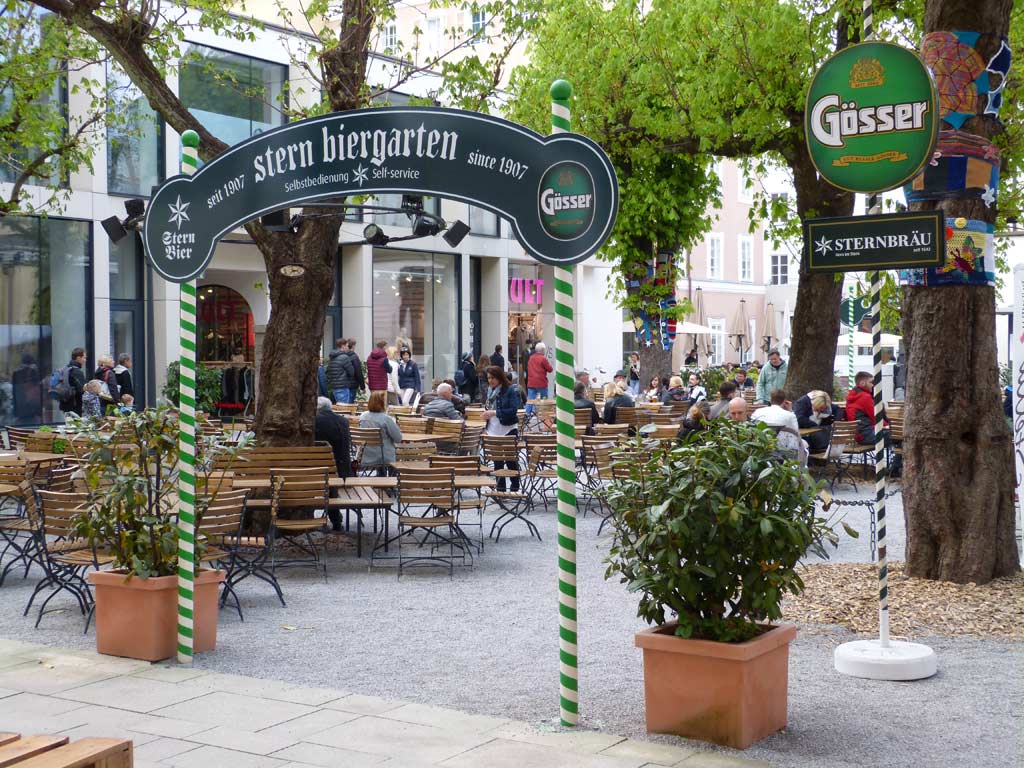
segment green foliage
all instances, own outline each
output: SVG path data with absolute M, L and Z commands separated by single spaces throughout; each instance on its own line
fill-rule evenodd
M 775 436 L 768 428 L 716 419 L 709 432 L 697 433 L 683 444 L 659 450 L 645 462 L 631 464 L 630 478 L 610 485 L 606 497 L 612 512 L 614 539 L 607 561 L 606 579 L 616 576 L 640 597 L 638 615 L 650 624 L 663 624 L 677 616 L 676 636 L 740 643 L 758 634 L 761 623 L 780 620 L 782 599 L 786 593 L 798 594 L 805 588 L 796 566 L 807 551 L 827 557 L 826 545 L 839 541 L 827 520 L 816 515 L 814 500 L 819 489 L 799 464 L 778 459 Z
M 215 409 L 215 403 L 221 398 L 221 373 L 216 369 L 203 365 L 197 365 L 197 386 L 196 390 L 197 410 L 212 414 Z M 179 383 L 180 361 L 173 361 L 167 366 L 166 381 L 161 392 L 162 396 L 176 407 L 179 407 Z
M 688 386 L 688 377 L 692 374 L 696 374 L 699 376 L 701 385 L 705 388 L 709 398 L 713 398 L 717 397 L 718 388 L 726 380 L 727 376 L 724 366 L 711 366 L 706 368 L 702 368 L 695 366 L 682 368 L 679 374 L 683 381 L 684 386 Z

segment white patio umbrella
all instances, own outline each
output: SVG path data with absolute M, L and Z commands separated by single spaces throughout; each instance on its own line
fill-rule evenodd
M 683 321 L 677 325 L 677 334 L 701 335 L 715 333 L 714 329 L 688 321 Z
M 729 335 L 732 340 L 732 345 L 740 354 L 740 359 L 742 360 L 744 350 L 750 347 L 750 340 L 749 319 L 747 315 L 745 299 L 741 299 L 730 329 Z
M 774 304 L 768 301 L 765 308 L 765 313 L 762 326 L 763 330 L 761 338 L 760 349 L 766 354 L 774 345 L 778 340 L 778 335 L 776 330 L 776 326 Z

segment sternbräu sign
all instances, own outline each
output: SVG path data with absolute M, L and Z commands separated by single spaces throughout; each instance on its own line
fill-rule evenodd
M 173 177 L 154 193 L 145 220 L 144 241 L 147 256 L 156 271 L 169 281 L 184 282 L 200 274 L 210 262 L 217 241 L 228 232 L 266 213 L 319 201 L 332 201 L 346 196 L 391 193 L 421 194 L 462 201 L 494 212 L 510 221 L 514 234 L 527 252 L 543 263 L 568 267 L 594 254 L 609 237 L 618 209 L 618 185 L 613 167 L 599 145 L 577 134 L 541 135 L 514 123 L 482 114 L 449 109 L 398 107 L 335 113 L 290 124 L 240 142 L 206 164 L 194 175 Z
M 942 212 L 928 211 L 866 216 L 808 219 L 804 221 L 804 264 L 807 272 L 838 272 L 933 267 L 942 265 L 945 254 L 945 233 Z

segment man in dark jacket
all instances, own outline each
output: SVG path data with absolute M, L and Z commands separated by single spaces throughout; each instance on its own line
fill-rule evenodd
M 114 367 L 114 371 L 116 378 L 120 395 L 130 395 L 134 398 L 135 395 L 131 367 L 132 369 L 132 359 L 130 354 L 126 353 L 121 353 L 118 358 L 118 364 Z
M 411 390 L 415 393 L 422 393 L 422 379 L 417 363 L 412 359 L 409 347 L 403 347 L 400 351 L 400 355 L 401 361 L 398 365 L 398 380 L 399 394 L 403 394 L 405 390 Z M 388 364 L 390 367 L 390 360 Z
M 494 352 L 490 357 L 490 361 L 491 365 L 498 367 L 504 370 L 506 366 L 504 357 L 502 353 L 504 348 L 499 344 L 494 346 Z
M 355 370 L 355 383 L 352 395 L 352 402 L 355 402 L 356 394 L 366 389 L 366 383 L 363 370 L 363 363 L 356 352 L 357 339 L 349 337 L 346 341 L 351 355 Z
M 479 376 L 471 353 L 463 353 L 460 363 L 460 368 L 462 383 L 458 385 L 460 393 L 470 402 L 476 401 L 479 390 Z
M 367 382 L 371 395 L 375 392 L 383 392 L 385 397 L 388 385 L 388 375 L 392 370 L 386 354 L 387 342 L 382 340 L 377 342 L 366 361 L 367 375 L 366 373 Z
M 337 339 L 335 350 L 331 351 L 326 371 L 327 385 L 332 392 L 337 403 L 354 403 L 357 384 L 356 370 L 357 358 L 349 349 L 348 339 Z
M 77 347 L 72 350 L 69 365 L 68 382 L 74 394 L 68 399 L 60 401 L 59 406 L 62 412 L 72 412 L 81 416 L 82 408 L 82 397 L 86 380 L 83 368 L 86 360 L 85 348 Z
M 314 426 L 314 440 L 320 442 L 326 442 L 331 446 L 334 457 L 337 472 L 340 477 L 350 477 L 354 475 L 351 462 L 351 439 L 349 422 L 345 416 L 333 413 L 329 399 L 322 397 L 318 397 Z M 338 531 L 342 530 L 340 512 L 335 509 L 328 509 L 328 516 L 331 521 L 333 530 Z
M 800 429 L 818 429 L 819 431 L 807 434 L 804 438 L 811 452 L 816 453 L 824 451 L 828 448 L 832 423 L 844 420 L 844 414 L 840 408 L 832 404 L 831 399 L 828 393 L 820 390 L 814 390 L 796 400 L 793 404 L 793 411 L 796 416 Z

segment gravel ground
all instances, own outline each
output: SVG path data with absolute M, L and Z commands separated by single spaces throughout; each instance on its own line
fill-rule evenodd
M 530 539 L 522 525 L 510 525 L 499 544 L 491 544 L 472 570 L 457 570 L 454 580 L 431 568 L 397 579 L 393 568 L 368 569 L 350 553 L 332 557 L 327 583 L 308 570 L 293 570 L 281 576 L 288 606 L 282 609 L 268 586 L 251 579 L 240 588 L 246 619 L 242 624 L 232 611 L 222 611 L 217 651 L 196 660 L 203 669 L 265 677 L 444 706 L 470 712 L 537 722 L 557 717 L 557 602 L 553 512 L 532 514 L 545 539 Z M 804 629 L 790 652 L 789 728 L 742 753 L 778 766 L 836 768 L 883 765 L 944 768 L 953 764 L 1003 768 L 1024 763 L 1019 714 L 1024 704 L 1024 654 L 1019 643 L 959 638 L 912 638 L 932 645 L 939 657 L 940 672 L 933 679 L 912 683 L 882 683 L 843 677 L 832 670 L 832 648 L 854 636 L 828 627 Z M 579 524 L 580 689 L 584 726 L 644 738 L 642 663 L 631 635 L 644 626 L 635 616 L 636 598 L 616 582 L 605 582 L 601 560 L 608 541 L 597 540 L 597 519 L 591 514 Z M 66 647 L 92 647 L 94 635 L 82 636 L 82 618 L 72 609 L 46 616 L 37 631 L 21 613 L 33 581 L 11 580 L 0 591 L 0 636 Z M 867 512 L 855 507 L 847 521 L 865 533 L 858 541 L 844 537 L 838 559 L 867 561 Z M 897 496 L 889 505 L 889 535 L 891 556 L 900 558 L 904 541 L 902 511 Z M 672 736 L 652 739 L 681 742 Z

